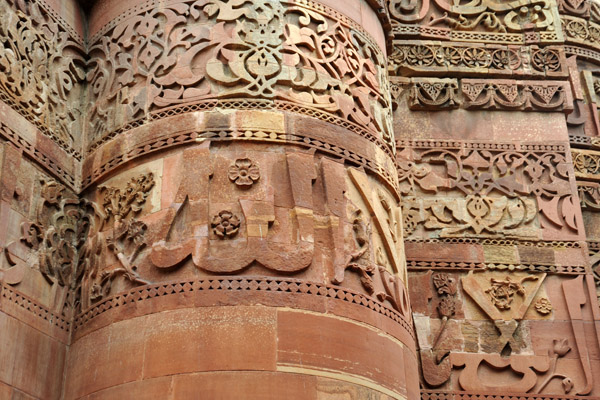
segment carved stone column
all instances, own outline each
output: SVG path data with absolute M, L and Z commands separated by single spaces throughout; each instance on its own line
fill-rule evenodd
M 79 257 L 82 268 L 71 293 L 74 312 L 72 340 L 67 362 L 64 398 L 73 399 L 96 393 L 109 399 L 153 393 L 158 398 L 253 398 L 317 399 L 330 394 L 349 393 L 355 398 L 418 398 L 418 373 L 406 279 L 384 34 L 387 17 L 375 1 L 311 1 L 170 0 L 166 1 L 103 1 L 92 9 L 89 20 L 85 144 L 81 180 L 87 220 Z M 49 268 L 60 269 L 60 259 L 51 259 Z

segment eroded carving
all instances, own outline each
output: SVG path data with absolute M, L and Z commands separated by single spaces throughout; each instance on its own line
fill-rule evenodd
M 0 4 L 0 98 L 23 115 L 69 154 L 73 155 L 76 159 L 81 159 L 81 154 L 78 149 L 82 132 L 80 108 L 73 106 L 79 102 L 82 91 L 81 86 L 85 78 L 83 51 L 80 45 L 57 23 L 43 10 L 37 2 L 20 2 L 21 7 L 12 7 L 4 0 Z
M 518 150 L 510 144 L 494 144 L 483 150 L 469 144 L 454 144 L 450 142 L 421 142 L 413 144 L 399 145 L 398 161 L 405 234 L 409 236 L 421 230 L 438 232 L 441 237 L 464 235 L 494 235 L 498 234 L 525 237 L 540 237 L 534 222 L 538 219 L 546 229 L 565 230 L 574 234 L 578 232 L 580 224 L 573 208 L 567 160 L 562 147 L 530 147 L 526 145 Z M 447 196 L 440 196 L 444 192 Z
M 517 282 L 513 282 L 509 276 L 507 276 L 503 279 L 490 278 L 491 286 L 484 291 L 489 295 L 491 300 L 495 307 L 502 311 L 510 310 L 514 295 L 518 293 L 521 297 L 525 295 L 525 290 L 522 284 L 523 281 L 530 280 L 537 280 L 538 278 L 534 276 L 524 278 Z
M 393 51 L 388 58 L 389 70 L 392 75 L 402 76 L 407 74 L 425 73 L 429 76 L 446 76 L 450 73 L 457 75 L 467 73 L 472 76 L 492 74 L 502 76 L 509 74 L 535 76 L 567 76 L 567 71 L 564 51 L 561 47 L 550 46 L 542 48 L 535 46 L 524 46 L 512 47 L 497 45 L 475 46 L 458 42 L 444 43 L 425 41 L 416 42 L 396 40 L 393 45 Z

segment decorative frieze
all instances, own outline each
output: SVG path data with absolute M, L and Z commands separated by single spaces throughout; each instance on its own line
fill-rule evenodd
M 0 100 L 8 104 L 75 159 L 81 160 L 82 130 L 82 113 L 78 105 L 83 93 L 83 83 L 85 79 L 85 64 L 82 47 L 61 24 L 55 22 L 37 2 L 11 2 L 3 0 L 0 3 Z
M 567 77 L 566 61 L 563 48 L 556 46 L 539 47 L 535 46 L 518 46 L 488 45 L 454 42 L 449 43 L 425 41 L 408 41 L 394 40 L 393 45 L 393 50 L 388 59 L 389 70 L 392 75 L 405 76 L 425 75 L 445 77 L 454 75 L 485 76 L 494 75 L 500 77 L 518 76 L 519 78 L 534 77 Z
M 521 44 L 534 42 L 549 43 L 561 41 L 558 12 L 553 2 L 545 0 L 537 0 L 506 4 L 487 0 L 463 3 L 458 3 L 445 0 L 419 0 L 411 2 L 409 6 L 401 0 L 388 0 L 389 13 L 392 19 L 393 33 L 396 38 L 411 36 L 441 40 L 486 42 L 487 43 L 517 43 Z
M 445 110 L 456 108 L 494 110 L 541 111 L 570 111 L 574 108 L 568 83 L 561 81 L 543 81 L 463 79 L 411 78 L 411 80 L 392 78 L 392 93 L 393 99 L 397 104 L 401 102 L 408 92 L 408 106 L 414 110 L 428 110 L 432 111 Z
M 88 141 L 91 148 L 112 132 L 133 121 L 144 120 L 147 114 L 162 109 L 211 102 L 218 99 L 265 99 L 273 102 L 282 101 L 310 109 L 316 118 L 321 113 L 335 116 L 357 125 L 393 148 L 385 57 L 371 37 L 348 19 L 335 19 L 338 14 L 323 6 L 315 7 L 312 2 L 285 2 L 257 1 L 238 7 L 227 1 L 215 0 L 201 8 L 194 0 L 171 0 L 162 8 L 143 9 L 92 39 L 89 50 L 90 59 L 87 77 L 91 88 L 87 112 Z M 188 32 L 191 25 L 199 33 L 192 35 Z
M 512 143 L 470 143 L 435 141 L 407 141 L 398 143 L 398 160 L 400 188 L 402 195 L 403 225 L 406 236 L 410 237 L 414 233 L 438 237 L 495 235 L 525 238 L 541 238 L 543 229 L 578 236 L 581 232 L 581 217 L 575 206 L 571 186 L 572 174 L 568 168 L 564 145 L 533 145 L 523 144 L 518 148 Z

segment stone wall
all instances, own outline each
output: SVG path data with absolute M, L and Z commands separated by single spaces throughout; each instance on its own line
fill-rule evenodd
M 69 399 L 159 398 L 386 399 L 522 399 L 594 398 L 600 395 L 600 261 L 599 203 L 600 153 L 597 99 L 600 83 L 600 2 L 569 0 L 475 1 L 417 0 L 139 0 L 117 1 L 0 0 L 0 256 L 0 360 L 0 398 Z

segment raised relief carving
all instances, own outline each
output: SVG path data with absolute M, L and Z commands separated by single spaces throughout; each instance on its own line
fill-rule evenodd
M 237 273 L 255 262 L 272 271 L 293 273 L 307 268 L 313 260 L 314 243 L 313 238 L 314 226 L 312 206 L 312 182 L 316 177 L 314 170 L 314 155 L 301 153 L 289 153 L 281 160 L 286 165 L 287 176 L 279 185 L 289 185 L 292 195 L 291 208 L 281 208 L 275 205 L 273 183 L 269 179 L 258 182 L 267 194 L 261 191 L 238 198 L 237 204 L 231 202 L 229 211 L 215 210 L 220 215 L 210 221 L 217 241 L 207 236 L 202 226 L 207 226 L 209 219 L 205 205 L 210 191 L 210 180 L 213 175 L 228 172 L 212 170 L 209 147 L 186 150 L 183 156 L 198 173 L 193 176 L 185 176 L 179 187 L 177 197 L 182 203 L 169 223 L 170 227 L 165 239 L 154 242 L 150 259 L 157 268 L 168 268 L 178 266 L 190 256 L 195 266 L 211 273 Z M 278 240 L 271 240 L 272 225 L 278 218 L 280 209 L 289 216 L 279 223 L 290 227 L 290 232 L 279 232 Z M 221 237 L 233 238 L 235 232 L 235 239 L 222 243 Z M 240 209 L 243 217 L 236 217 L 234 209 Z M 239 231 L 242 218 L 245 226 L 245 232 Z
M 462 92 L 465 98 L 465 108 L 470 109 L 482 108 L 485 109 L 511 109 L 545 111 L 551 111 L 571 109 L 572 105 L 568 102 L 566 94 L 569 89 L 563 82 L 545 83 L 522 81 L 517 83 L 509 81 L 498 80 L 492 81 L 464 79 L 461 83 Z
M 583 281 L 584 277 L 581 275 L 573 279 L 562 281 L 562 287 L 564 296 L 566 303 L 572 330 L 584 375 L 585 385 L 577 387 L 576 395 L 589 395 L 593 388 L 593 374 L 590 359 L 589 351 L 585 336 L 582 307 L 588 302 L 588 294 L 590 297 L 596 293 L 592 293 L 590 282 L 588 281 L 587 289 Z
M 489 295 L 491 300 L 495 307 L 502 311 L 510 310 L 513 301 L 513 297 L 517 294 L 521 296 L 525 296 L 525 290 L 521 282 L 528 280 L 537 280 L 538 278 L 534 276 L 524 278 L 517 282 L 513 282 L 509 276 L 507 276 L 503 279 L 490 278 L 491 287 L 484 291 Z
M 540 314 L 543 315 L 547 315 L 551 313 L 553 309 L 553 308 L 550 302 L 547 298 L 539 298 L 534 305 L 535 310 Z
M 551 359 L 551 365 L 549 375 L 539 386 L 535 393 L 542 393 L 548 384 L 554 379 L 561 379 L 561 383 L 565 394 L 569 394 L 574 386 L 572 379 L 564 374 L 556 373 L 556 371 L 558 364 L 558 359 L 563 357 L 572 349 L 568 344 L 568 339 L 554 339 L 552 348 L 548 349 L 549 356 Z
M 486 150 L 478 149 L 476 144 L 458 144 L 431 141 L 403 145 L 399 143 L 398 165 L 405 234 L 409 237 L 415 234 L 448 237 L 463 235 L 473 236 L 501 234 L 507 236 L 538 237 L 542 235 L 535 221 L 539 220 L 543 228 L 549 231 L 565 231 L 575 235 L 579 233 L 580 219 L 573 208 L 569 173 L 562 145 L 542 147 L 523 145 L 519 151 L 511 144 L 490 144 Z
M 498 353 L 508 350 L 509 355 L 512 349 L 518 349 L 519 345 L 516 341 L 514 334 L 520 322 L 524 317 L 547 274 L 528 275 L 521 273 L 515 273 L 520 279 L 516 282 L 506 275 L 502 278 L 498 278 L 498 273 L 488 272 L 476 274 L 471 271 L 466 277 L 460 278 L 464 290 L 487 315 L 494 323 L 500 336 L 496 344 Z M 519 293 L 518 298 L 514 295 Z
M 589 19 L 586 19 L 563 15 L 561 18 L 564 29 L 565 37 L 566 41 L 569 43 L 579 44 L 592 47 L 596 49 L 600 49 L 600 21 L 597 20 L 593 22 Z
M 453 79 L 421 79 L 413 78 L 410 90 L 409 104 L 411 109 L 441 109 L 456 108 L 461 104 L 457 94 L 458 88 L 458 82 Z
M 214 233 L 221 238 L 229 238 L 235 236 L 239 229 L 240 225 L 240 221 L 238 217 L 227 210 L 223 210 L 213 217 L 211 221 L 211 225 Z
M 248 158 L 236 159 L 235 163 L 230 166 L 228 176 L 230 181 L 234 182 L 237 185 L 242 188 L 248 188 L 252 186 L 260 177 L 260 172 L 259 167 Z
M 38 127 L 43 134 L 49 137 L 69 154 L 73 155 L 76 159 L 82 159 L 78 149 L 82 132 L 80 108 L 71 105 L 80 101 L 82 83 L 85 79 L 83 51 L 82 46 L 78 43 L 35 2 L 19 2 L 21 7 L 13 7 L 4 0 L 0 2 L 0 98 Z
M 567 69 L 564 49 L 554 46 L 540 48 L 536 46 L 506 46 L 490 44 L 484 47 L 457 42 L 445 43 L 426 41 L 414 41 L 394 40 L 393 45 L 393 51 L 388 58 L 389 70 L 392 75 L 403 76 L 420 73 L 429 76 L 447 77 L 449 73 L 456 76 L 468 73 L 470 77 L 496 75 L 500 77 L 513 74 L 519 77 L 528 76 L 550 77 L 548 76 L 566 77 L 568 73 Z
M 407 86 L 409 92 L 408 103 L 410 108 L 414 110 L 428 110 L 435 111 L 455 108 L 497 110 L 546 111 L 552 112 L 572 110 L 573 106 L 571 99 L 567 94 L 570 89 L 566 82 L 554 81 L 549 82 L 504 80 L 464 79 L 411 78 L 409 82 L 402 82 L 402 86 Z M 392 91 L 393 98 L 398 105 L 405 92 L 398 89 L 396 92 Z M 392 78 L 392 83 L 396 83 L 399 78 Z
M 64 186 L 53 180 L 48 179 L 40 181 L 40 198 L 36 209 L 34 221 L 26 221 L 21 225 L 22 235 L 21 242 L 34 251 L 38 259 L 29 261 L 30 266 L 37 266 L 42 274 L 53 287 L 55 310 L 66 315 L 82 309 L 109 294 L 112 282 L 117 275 L 122 275 L 134 284 L 148 284 L 149 282 L 139 277 L 134 262 L 145 245 L 144 235 L 147 228 L 144 223 L 135 219 L 133 215 L 141 211 L 148 193 L 154 184 L 152 174 L 146 174 L 132 179 L 124 190 L 112 187 L 101 189 L 104 194 L 103 206 L 99 206 L 88 200 L 67 193 Z M 11 254 L 19 254 L 18 243 L 12 242 L 6 249 L 10 261 L 18 262 Z M 113 265 L 101 270 L 101 265 L 109 264 L 106 251 L 114 255 L 117 265 Z
M 347 171 L 350 191 L 347 195 L 351 214 L 348 219 L 352 222 L 353 249 L 344 262 L 335 266 L 336 270 L 332 283 L 341 284 L 344 280 L 344 271 L 349 270 L 359 273 L 361 277 L 361 282 L 366 291 L 380 300 L 389 302 L 393 308 L 406 316 L 410 313 L 408 294 L 404 285 L 406 270 L 403 259 L 402 235 L 400 229 L 400 210 L 393 199 L 375 189 L 369 178 L 363 171 L 350 167 Z
M 541 42 L 555 42 L 560 39 L 556 32 L 559 28 L 559 21 L 557 12 L 553 8 L 553 3 L 545 0 L 535 0 L 508 4 L 485 0 L 472 1 L 464 3 L 452 2 L 445 0 L 415 0 L 411 1 L 389 0 L 388 7 L 392 20 L 393 32 L 396 37 L 401 37 L 418 35 L 422 38 L 433 38 L 437 39 L 491 42 L 520 43 L 530 40 Z
M 446 273 L 435 272 L 437 273 L 432 274 L 432 279 L 437 293 L 440 300 L 437 309 L 439 314 L 442 319 L 442 324 L 438 333 L 435 338 L 432 346 L 432 350 L 435 350 L 442 336 L 442 334 L 446 326 L 448 319 L 454 315 L 456 310 L 457 280 Z
M 589 0 L 558 0 L 559 11 L 562 13 L 566 13 L 577 16 L 585 17 L 589 17 L 590 11 L 590 6 L 593 2 Z
M 363 130 L 365 136 L 376 137 L 386 143 L 390 151 L 394 150 L 387 88 L 386 61 L 377 44 L 354 23 L 347 19 L 338 20 L 322 6 L 312 7 L 311 1 L 305 4 L 267 1 L 243 2 L 236 0 L 210 0 L 201 5 L 195 0 L 168 3 L 164 8 L 144 11 L 102 31 L 91 40 L 88 82 L 91 88 L 87 122 L 91 140 L 90 151 L 113 136 L 111 132 L 130 121 L 144 122 L 139 117 L 166 107 L 188 104 L 205 104 L 203 109 L 215 107 L 215 99 L 244 99 L 248 107 L 258 106 L 257 99 L 276 99 L 283 102 L 267 105 L 291 108 L 295 111 L 307 110 L 311 115 L 328 120 L 332 117 L 340 118 L 349 126 L 356 126 Z M 194 25 L 196 33 L 191 36 L 188 25 Z

